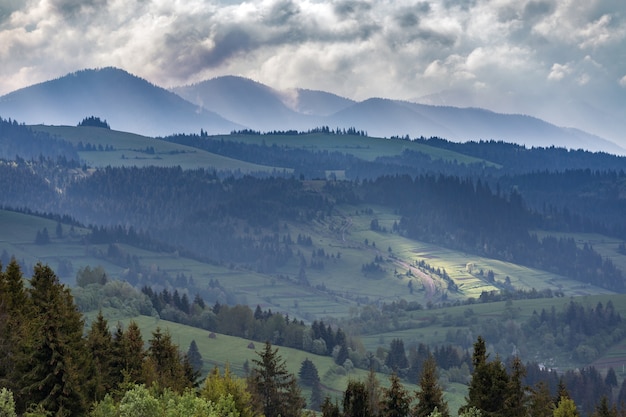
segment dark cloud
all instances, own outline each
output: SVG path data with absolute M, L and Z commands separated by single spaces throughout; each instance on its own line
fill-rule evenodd
M 408 28 L 416 26 L 419 24 L 419 18 L 415 13 L 408 11 L 407 12 L 397 15 L 396 15 L 395 19 L 400 26 L 400 27 L 404 28 Z
M 23 7 L 23 0 L 0 0 L 0 24 L 6 19 L 10 17 L 12 13 L 18 10 Z
M 534 20 L 536 19 L 552 13 L 554 10 L 554 6 L 553 2 L 545 1 L 530 1 L 524 8 L 524 13 L 523 18 L 526 20 Z
M 53 0 L 51 3 L 54 9 L 65 17 L 72 18 L 76 17 L 84 12 L 93 12 L 105 7 L 106 7 L 108 0 Z
M 367 11 L 371 10 L 372 6 L 368 3 L 362 1 L 344 0 L 338 2 L 334 4 L 334 11 L 336 15 L 342 18 L 352 17 Z
M 203 54 L 202 61 L 205 66 L 218 66 L 230 58 L 240 53 L 247 52 L 258 46 L 253 37 L 245 30 L 239 27 L 231 27 L 214 39 L 215 46 Z
M 300 12 L 299 6 L 290 0 L 283 0 L 277 2 L 271 7 L 269 12 L 265 19 L 265 23 L 269 24 L 270 26 L 279 25 L 284 25 L 288 23 L 293 19 L 297 17 Z

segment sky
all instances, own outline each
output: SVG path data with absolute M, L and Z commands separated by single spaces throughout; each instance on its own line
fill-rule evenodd
M 118 67 L 166 88 L 188 84 L 223 75 L 241 75 L 282 90 L 295 87 L 328 91 L 357 100 L 380 97 L 450 105 L 484 107 L 498 112 L 530 114 L 563 126 L 575 126 L 626 145 L 626 0 L 384 0 L 376 1 L 252 0 L 244 2 L 228 0 L 0 0 L 0 95 L 85 68 Z

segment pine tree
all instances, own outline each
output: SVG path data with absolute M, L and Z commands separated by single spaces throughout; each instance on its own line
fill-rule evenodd
M 404 342 L 400 339 L 392 339 L 390 346 L 390 350 L 386 359 L 385 364 L 387 366 L 392 370 L 395 370 L 408 368 L 408 361 L 406 355 L 404 346 Z
M 475 407 L 488 417 L 504 417 L 504 402 L 510 382 L 509 377 L 503 364 L 498 358 L 491 362 L 487 362 L 487 357 L 485 341 L 479 336 L 474 346 L 472 361 L 474 368 L 466 399 L 466 403 L 459 411 L 459 415 L 471 407 Z
M 194 338 L 191 342 L 187 352 L 187 356 L 190 364 L 194 372 L 201 372 L 203 365 L 203 359 L 201 354 L 199 350 L 196 342 Z
M 618 417 L 617 407 L 613 406 L 610 406 L 609 401 L 607 396 L 602 396 L 600 403 L 596 407 L 591 417 Z
M 306 358 L 301 364 L 299 375 L 300 380 L 302 384 L 308 386 L 312 386 L 316 383 L 320 382 L 318 371 L 314 363 L 310 359 Z
M 52 270 L 47 266 L 38 263 L 34 269 L 34 274 L 30 282 L 30 310 L 28 314 L 30 339 L 20 364 L 23 373 L 21 381 L 20 397 L 30 403 L 23 405 L 35 404 L 42 409 L 55 415 L 66 416 L 84 415 L 86 410 L 85 391 L 86 382 L 84 374 L 86 351 L 83 339 L 83 320 L 74 303 L 69 290 L 62 285 Z
M 413 417 L 428 417 L 436 407 L 442 417 L 449 417 L 448 405 L 444 398 L 442 389 L 438 382 L 436 362 L 434 356 L 430 355 L 424 363 L 419 383 L 420 390 L 416 394 L 417 403 L 413 409 Z
M 329 397 L 325 397 L 324 401 L 322 404 L 321 409 L 322 413 L 322 417 L 340 417 L 343 415 L 342 414 L 337 403 L 332 403 Z
M 534 389 L 532 389 L 529 397 L 528 412 L 529 415 L 535 417 L 552 417 L 555 406 L 550 393 L 548 385 L 543 381 L 539 381 L 536 385 Z
M 403 386 L 397 374 L 395 372 L 390 375 L 390 387 L 385 389 L 382 402 L 381 403 L 381 417 L 405 417 L 409 416 L 411 400 L 411 396 Z
M 117 348 L 121 350 L 122 365 L 121 365 L 124 383 L 144 383 L 143 371 L 146 355 L 143 338 L 140 330 L 136 322 L 131 321 L 127 329 L 123 332 L 123 336 Z
M 305 403 L 298 386 L 295 376 L 287 371 L 285 362 L 278 353 L 278 349 L 273 349 L 269 340 L 262 351 L 257 353 L 259 359 L 253 359 L 254 367 L 248 380 L 248 384 L 259 410 L 266 417 L 272 417 L 285 416 L 296 417 L 300 416 Z
M 506 390 L 506 395 L 504 399 L 504 408 L 503 413 L 508 417 L 524 417 L 526 414 L 526 398 L 527 390 L 523 383 L 523 379 L 526 373 L 526 371 L 519 357 L 514 357 L 511 368 L 511 372 Z
M 0 270 L 0 385 L 11 388 L 15 388 L 14 382 L 20 378 L 15 373 L 15 369 L 17 357 L 24 348 L 23 345 L 27 335 L 25 315 L 28 308 L 28 299 L 24 287 L 21 269 L 15 258 L 12 258 L 4 273 Z
M 370 417 L 379 417 L 381 413 L 380 407 L 381 403 L 381 391 L 380 384 L 377 378 L 376 374 L 373 369 L 370 368 L 368 375 L 365 381 L 365 388 L 368 401 L 367 407 L 369 412 Z
M 177 392 L 182 392 L 187 388 L 191 388 L 194 381 L 190 381 L 183 366 L 183 359 L 177 347 L 172 341 L 169 331 L 163 332 L 158 326 L 153 333 L 149 343 L 147 359 L 144 365 L 144 375 L 147 383 L 156 383 L 160 389 L 169 388 Z
M 365 417 L 370 415 L 368 405 L 369 403 L 366 386 L 363 382 L 350 380 L 344 393 L 343 404 L 343 417 Z
M 106 321 L 100 311 L 96 319 L 93 323 L 87 335 L 87 350 L 90 356 L 91 360 L 89 364 L 87 380 L 88 380 L 88 399 L 91 401 L 101 401 L 107 393 L 113 389 L 117 381 L 113 373 L 115 370 L 113 366 L 115 355 L 113 344 L 113 340 Z
M 309 407 L 312 410 L 316 411 L 320 411 L 323 400 L 322 399 L 322 386 L 320 380 L 314 382 L 312 386 L 311 397 Z

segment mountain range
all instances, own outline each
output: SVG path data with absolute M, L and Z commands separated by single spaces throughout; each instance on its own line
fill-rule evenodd
M 583 149 L 625 155 L 626 150 L 613 142 L 577 129 L 560 127 L 534 117 L 516 114 L 504 114 L 478 108 L 464 108 L 449 106 L 438 106 L 381 98 L 372 98 L 358 102 L 328 92 L 302 89 L 280 91 L 249 79 L 233 76 L 225 76 L 167 90 L 117 68 L 83 70 L 52 80 L 20 89 L 0 97 L 0 117 L 9 118 L 29 124 L 48 124 L 75 125 L 84 118 L 93 115 L 105 120 L 115 129 L 151 136 L 163 136 L 176 133 L 199 133 L 201 129 L 210 134 L 228 133 L 234 130 L 250 129 L 260 131 L 289 130 L 306 130 L 324 126 L 364 130 L 371 136 L 441 137 L 454 141 L 500 140 L 535 147 L 555 146 L 573 149 Z

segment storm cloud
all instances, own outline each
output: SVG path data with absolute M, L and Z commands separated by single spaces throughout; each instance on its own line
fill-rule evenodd
M 579 127 L 606 136 L 615 135 L 626 111 L 626 3 L 609 0 L 472 0 L 395 1 L 351 0 L 324 1 L 308 0 L 252 0 L 245 2 L 218 0 L 193 0 L 182 2 L 163 0 L 0 0 L 0 94 L 84 68 L 117 66 L 166 88 L 228 74 L 245 76 L 279 89 L 294 87 L 325 90 L 358 100 L 376 96 L 464 106 L 480 106 L 499 111 L 533 114 L 559 124 Z M 611 121 L 600 127 L 589 114 Z M 581 118 L 582 109 L 594 109 Z

